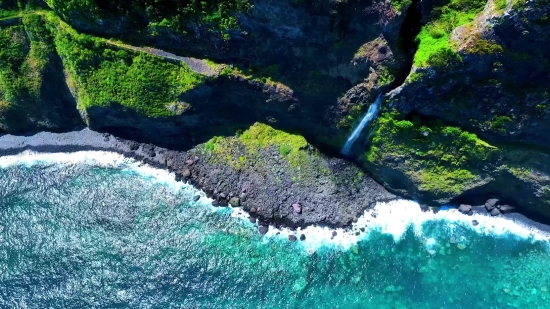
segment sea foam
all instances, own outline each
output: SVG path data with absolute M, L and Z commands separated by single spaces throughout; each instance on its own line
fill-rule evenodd
M 537 241 L 550 241 L 550 235 L 546 232 L 531 226 L 521 219 L 509 217 L 491 217 L 483 214 L 465 215 L 454 209 L 445 210 L 435 213 L 431 211 L 422 211 L 418 203 L 408 200 L 396 200 L 385 203 L 378 203 L 371 209 L 365 211 L 351 227 L 344 229 L 340 228 L 336 229 L 318 226 L 311 226 L 294 230 L 287 228 L 280 228 L 270 227 L 266 235 L 262 238 L 265 243 L 275 240 L 287 240 L 289 235 L 305 236 L 305 241 L 298 241 L 294 244 L 312 254 L 321 248 L 330 248 L 342 250 L 348 250 L 354 246 L 360 241 L 367 240 L 373 232 L 391 235 L 395 242 L 399 242 L 408 230 L 412 229 L 418 238 L 423 240 L 428 251 L 438 244 L 434 236 L 423 231 L 425 223 L 437 221 L 445 223 L 442 232 L 453 235 L 453 231 L 459 227 L 471 229 L 479 234 L 497 237 L 508 237 L 512 236 Z M 32 166 L 38 164 L 85 164 L 108 168 L 119 168 L 125 171 L 136 173 L 147 180 L 161 183 L 173 190 L 183 190 L 191 198 L 198 194 L 201 198 L 195 205 L 208 208 L 213 212 L 231 212 L 231 217 L 250 227 L 254 226 L 249 220 L 250 215 L 242 209 L 237 207 L 222 208 L 211 206 L 212 199 L 206 197 L 206 194 L 190 185 L 175 180 L 175 174 L 166 170 L 159 169 L 113 152 L 91 151 L 83 151 L 71 153 L 39 153 L 27 151 L 17 155 L 0 157 L 0 169 L 15 165 Z M 477 221 L 478 225 L 472 225 L 473 220 Z M 456 241 L 466 241 L 460 238 Z M 336 236 L 332 235 L 336 230 Z

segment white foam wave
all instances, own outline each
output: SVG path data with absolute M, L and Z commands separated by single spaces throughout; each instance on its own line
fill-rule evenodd
M 436 213 L 429 211 L 424 212 L 416 202 L 405 200 L 397 200 L 386 203 L 378 203 L 373 209 L 366 211 L 350 229 L 333 229 L 325 227 L 311 226 L 293 231 L 287 228 L 279 229 L 271 226 L 262 240 L 267 243 L 275 239 L 286 240 L 290 234 L 299 238 L 302 234 L 307 238 L 303 241 L 297 241 L 295 245 L 311 253 L 325 247 L 347 250 L 353 247 L 360 241 L 368 239 L 372 233 L 379 233 L 391 235 L 395 242 L 399 242 L 410 227 L 419 239 L 423 239 L 426 248 L 429 252 L 438 245 L 433 231 L 426 231 L 424 224 L 430 222 L 443 222 L 443 228 L 438 226 L 437 234 L 446 233 L 452 236 L 458 227 L 471 229 L 482 235 L 489 235 L 495 237 L 508 237 L 514 235 L 519 238 L 546 241 L 550 241 L 550 235 L 527 224 L 520 220 L 507 217 L 491 217 L 480 214 L 469 216 L 462 214 L 455 209 L 440 211 Z M 176 181 L 174 173 L 161 169 L 156 168 L 116 153 L 97 151 L 85 151 L 70 153 L 39 153 L 27 151 L 17 155 L 0 157 L 0 169 L 15 165 L 31 166 L 42 163 L 49 164 L 87 164 L 95 166 L 118 168 L 137 173 L 149 180 L 162 183 L 175 190 L 184 190 L 191 196 L 198 195 L 202 197 L 197 204 L 208 208 L 214 212 L 221 212 L 230 211 L 232 217 L 242 221 L 251 226 L 249 222 L 249 214 L 237 207 L 220 208 L 211 206 L 212 200 L 206 197 L 205 193 L 188 184 Z M 468 241 L 464 236 L 456 234 L 456 241 L 464 243 Z M 471 223 L 475 219 L 479 224 L 475 226 Z M 337 236 L 332 236 L 335 231 Z
M 530 226 L 520 220 L 506 217 L 491 217 L 480 214 L 469 216 L 463 214 L 454 209 L 436 212 L 422 210 L 416 202 L 407 200 L 396 200 L 386 203 L 378 203 L 373 210 L 366 211 L 350 229 L 332 229 L 324 227 L 313 226 L 295 231 L 285 228 L 281 229 L 271 228 L 266 235 L 266 241 L 273 239 L 286 239 L 290 234 L 298 237 L 303 234 L 306 239 L 296 244 L 311 253 L 323 247 L 331 247 L 337 249 L 347 250 L 353 247 L 360 241 L 368 239 L 374 233 L 391 235 L 395 242 L 399 242 L 404 236 L 408 229 L 412 229 L 418 239 L 422 240 L 428 252 L 438 246 L 436 237 L 447 234 L 455 238 L 456 243 L 468 243 L 468 239 L 459 232 L 454 232 L 462 228 L 471 229 L 479 234 L 495 237 L 515 237 L 540 241 L 550 241 L 550 234 Z M 436 231 L 426 229 L 425 223 L 437 221 L 443 223 Z M 477 221 L 479 225 L 472 225 L 473 220 Z M 333 231 L 338 234 L 333 238 Z

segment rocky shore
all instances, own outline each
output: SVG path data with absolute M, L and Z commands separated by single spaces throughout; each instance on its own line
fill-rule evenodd
M 259 147 L 254 157 L 249 153 L 250 160 L 242 160 L 243 155 L 237 157 L 238 166 L 226 159 L 229 154 L 215 151 L 208 151 L 208 145 L 201 145 L 187 152 L 170 150 L 149 144 L 142 144 L 108 135 L 85 129 L 66 133 L 51 133 L 43 132 L 27 136 L 18 136 L 8 135 L 0 136 L 0 156 L 15 155 L 26 150 L 41 152 L 112 151 L 139 160 L 156 167 L 167 168 L 175 173 L 180 180 L 186 181 L 203 190 L 210 197 L 214 199 L 214 205 L 224 207 L 229 204 L 244 207 L 260 225 L 260 232 L 266 232 L 268 225 L 299 227 L 313 224 L 334 227 L 348 226 L 366 209 L 378 202 L 393 200 L 397 197 L 390 193 L 363 172 L 354 164 L 342 159 L 327 157 L 309 145 L 299 150 L 302 161 L 299 166 L 292 166 L 276 145 Z M 245 151 L 235 138 L 226 138 L 228 143 L 235 146 L 230 152 Z

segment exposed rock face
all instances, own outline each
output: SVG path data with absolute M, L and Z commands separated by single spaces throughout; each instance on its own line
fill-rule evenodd
M 388 3 L 381 2 L 379 7 L 366 1 L 307 1 L 301 4 L 288 0 L 251 0 L 251 9 L 237 14 L 238 30 L 229 31 L 230 39 L 225 41 L 218 31 L 209 31 L 207 25 L 190 24 L 186 35 L 162 27 L 156 28 L 146 27 L 147 20 L 128 20 L 122 12 L 93 8 L 95 18 L 81 12 L 66 12 L 64 2 L 51 0 L 47 3 L 77 29 L 87 32 L 126 36 L 141 28 L 140 43 L 168 49 L 183 54 L 192 54 L 229 64 L 224 76 L 212 76 L 192 90 L 182 93 L 179 99 L 192 107 L 173 117 L 148 117 L 116 102 L 82 110 L 89 126 L 93 129 L 172 148 L 188 149 L 217 135 L 232 135 L 236 130 L 245 129 L 255 122 L 268 123 L 276 128 L 299 133 L 315 144 L 324 147 L 339 148 L 346 138 L 352 125 L 380 92 L 385 91 L 398 75 L 408 70 L 404 52 L 399 47 L 401 24 L 405 16 Z

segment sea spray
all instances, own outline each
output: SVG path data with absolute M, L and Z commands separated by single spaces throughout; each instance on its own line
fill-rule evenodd
M 362 130 L 375 118 L 380 108 L 382 100 L 382 94 L 380 94 L 375 101 L 369 108 L 367 112 L 359 124 L 354 130 L 346 142 L 342 150 L 342 154 L 349 155 L 352 147 L 354 143 L 358 138 L 361 134 Z

